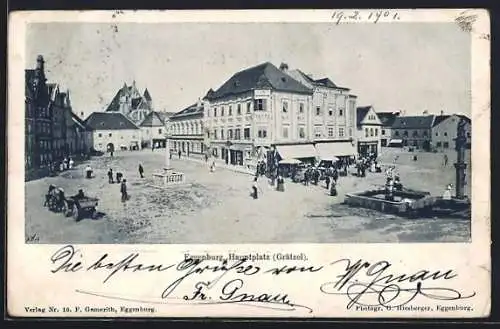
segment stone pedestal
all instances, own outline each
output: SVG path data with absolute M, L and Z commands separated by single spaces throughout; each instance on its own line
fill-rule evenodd
M 177 171 L 172 169 L 170 165 L 170 143 L 168 131 L 168 126 L 167 128 L 166 143 L 165 162 L 165 166 L 162 172 L 158 172 L 153 174 L 154 180 L 154 186 L 156 187 L 163 188 L 173 186 L 183 185 L 187 183 L 186 182 L 184 173 Z

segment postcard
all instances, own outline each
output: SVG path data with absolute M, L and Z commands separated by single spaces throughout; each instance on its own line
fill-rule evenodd
M 63 11 L 15 12 L 10 14 L 8 44 L 8 148 L 7 309 L 11 317 L 112 318 L 135 317 L 374 318 L 478 318 L 490 315 L 491 288 L 490 231 L 490 27 L 486 9 L 454 9 L 117 11 Z

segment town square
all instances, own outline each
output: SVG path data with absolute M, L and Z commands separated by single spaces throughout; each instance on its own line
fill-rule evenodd
M 270 40 L 279 40 L 280 36 L 303 33 L 300 49 L 308 49 L 307 34 L 300 26 L 236 26 L 229 32 L 222 26 L 139 27 L 103 24 L 60 27 L 57 22 L 31 25 L 25 76 L 25 230 L 26 243 L 156 243 L 160 244 L 221 243 L 350 243 L 419 242 L 469 242 L 471 231 L 471 125 L 468 70 L 461 67 L 471 60 L 461 52 L 468 44 L 452 49 L 443 42 L 456 32 L 453 27 L 436 27 L 436 42 L 450 53 L 438 63 L 420 62 L 429 67 L 410 76 L 390 69 L 398 65 L 405 68 L 404 35 L 395 40 L 394 64 L 383 60 L 388 51 L 368 42 L 356 58 L 335 54 L 367 68 L 363 55 L 379 56 L 379 61 L 369 64 L 370 70 L 385 66 L 385 78 L 393 85 L 390 93 L 367 79 L 350 64 L 338 65 L 323 56 L 317 64 L 315 52 L 292 54 L 294 42 L 280 41 L 281 50 L 267 48 L 271 43 L 252 41 L 264 49 L 247 56 L 248 50 L 231 53 L 231 44 L 215 46 L 194 31 L 226 33 L 229 41 L 238 33 L 260 33 L 268 30 Z M 38 42 L 52 32 L 70 41 L 77 32 L 86 40 L 80 60 L 66 55 L 74 50 Z M 136 65 L 120 64 L 127 54 L 123 47 L 132 39 L 152 53 L 162 50 L 149 62 L 133 59 Z M 194 52 L 196 48 L 189 42 L 173 41 L 176 33 L 194 38 L 214 51 L 205 58 Z M 337 35 L 321 25 L 310 27 L 317 35 Z M 184 58 L 169 46 L 175 42 L 194 58 Z M 408 35 L 424 35 L 433 29 L 407 28 Z M 441 69 L 446 83 L 437 83 L 431 71 Z M 384 28 L 375 27 L 374 38 L 383 38 Z M 346 27 L 346 33 L 368 33 L 351 27 Z M 74 72 L 75 68 L 86 71 L 81 78 Z M 163 47 L 169 48 L 173 55 L 163 55 Z M 424 58 L 429 49 L 418 48 Z M 145 56 L 134 51 L 130 58 Z M 185 60 L 184 72 L 176 71 Z

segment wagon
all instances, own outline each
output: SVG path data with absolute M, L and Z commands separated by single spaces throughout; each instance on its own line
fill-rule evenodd
M 77 197 L 74 196 L 66 198 L 63 211 L 64 215 L 68 217 L 71 216 L 76 220 L 78 220 L 82 218 L 84 214 L 90 215 L 92 219 L 95 219 L 97 215 L 97 211 L 96 208 L 98 204 L 98 200 L 99 199 L 85 196 L 83 197 Z

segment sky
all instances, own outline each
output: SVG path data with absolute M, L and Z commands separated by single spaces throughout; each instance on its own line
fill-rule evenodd
M 194 103 L 211 88 L 215 90 L 236 72 L 269 61 L 278 67 L 283 61 L 292 69 L 300 69 L 316 78 L 328 77 L 337 85 L 350 88 L 352 93 L 358 96 L 358 106 L 371 105 L 379 112 L 403 110 L 406 115 L 418 115 L 426 111 L 430 113 L 458 113 L 470 116 L 470 36 L 453 23 L 344 24 L 336 25 L 329 23 L 178 23 L 35 23 L 28 26 L 26 40 L 26 68 L 35 68 L 37 55 L 44 55 L 47 82 L 57 82 L 63 90 L 69 89 L 75 113 L 83 112 L 87 115 L 95 111 L 103 111 L 124 83 L 132 84 L 133 80 L 141 93 L 147 87 L 152 97 L 155 110 L 177 112 Z

